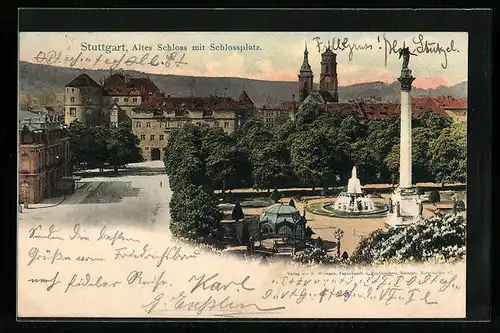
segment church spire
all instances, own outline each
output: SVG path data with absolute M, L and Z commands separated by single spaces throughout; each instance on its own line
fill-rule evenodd
M 305 41 L 305 47 L 304 54 L 303 63 L 300 70 L 303 71 L 310 71 L 311 69 L 311 68 L 308 61 L 308 55 L 307 44 Z

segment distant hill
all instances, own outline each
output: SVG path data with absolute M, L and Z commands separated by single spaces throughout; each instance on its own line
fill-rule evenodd
M 269 81 L 240 78 L 210 77 L 198 77 L 171 75 L 148 74 L 135 71 L 123 71 L 133 76 L 143 76 L 148 75 L 162 91 L 173 96 L 206 96 L 214 94 L 236 98 L 244 87 L 250 97 L 256 104 L 275 103 L 292 100 L 292 95 L 296 94 L 297 82 Z M 37 64 L 21 61 L 19 65 L 20 88 L 21 92 L 44 92 L 63 93 L 65 85 L 82 72 L 81 68 L 77 69 Z M 400 92 L 398 81 L 388 84 L 381 82 L 371 82 L 339 87 L 339 98 L 341 102 L 346 102 L 350 99 L 377 97 L 384 101 L 398 101 Z M 438 95 L 452 95 L 459 98 L 467 98 L 467 81 L 453 86 L 427 90 L 416 88 L 412 90 L 413 95 L 427 94 Z M 108 70 L 86 70 L 85 72 L 98 82 L 110 74 Z

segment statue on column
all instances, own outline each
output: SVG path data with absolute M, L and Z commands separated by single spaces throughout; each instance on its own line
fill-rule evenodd
M 409 47 L 404 47 L 403 49 L 402 47 L 399 53 L 399 60 L 402 56 L 403 58 L 402 68 L 403 70 L 408 69 L 410 55 L 418 56 L 415 54 L 410 52 Z

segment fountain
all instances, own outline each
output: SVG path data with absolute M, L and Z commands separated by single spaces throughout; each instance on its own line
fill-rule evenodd
M 362 192 L 360 181 L 357 176 L 357 171 L 355 165 L 352 170 L 351 177 L 348 181 L 347 192 L 341 192 L 335 202 L 323 205 L 322 209 L 326 215 L 338 217 L 374 217 L 374 215 L 379 215 L 387 211 L 387 205 L 375 203 Z

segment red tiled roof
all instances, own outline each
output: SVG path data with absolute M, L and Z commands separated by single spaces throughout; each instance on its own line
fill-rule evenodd
M 431 96 L 426 96 L 428 97 L 413 97 L 412 100 L 412 112 L 415 116 L 419 114 L 423 111 L 430 111 L 436 114 L 446 117 L 448 117 L 447 113 L 445 112 Z
M 453 96 L 449 95 L 445 96 L 434 96 L 433 98 L 436 102 L 441 108 L 446 110 L 449 109 L 467 109 L 467 100 L 457 98 Z
M 87 74 L 86 73 L 82 73 L 71 81 L 71 82 L 66 85 L 66 87 L 79 87 L 77 88 L 84 87 L 100 87 L 100 85 Z
M 239 104 L 231 98 L 203 97 L 173 97 L 161 95 L 151 96 L 147 98 L 137 107 L 143 109 L 160 110 L 158 111 L 168 110 L 183 109 L 193 111 L 204 111 L 214 109 L 218 110 L 225 109 L 239 109 Z

